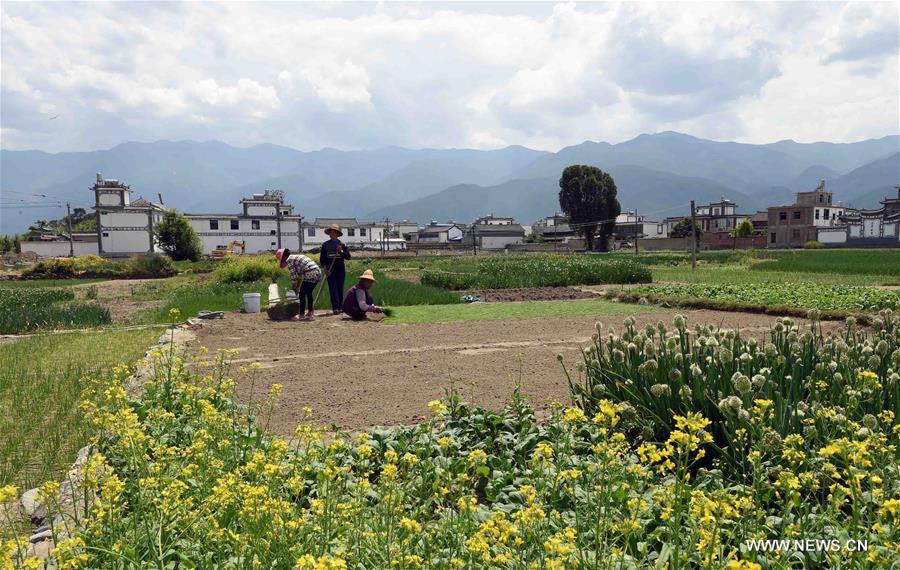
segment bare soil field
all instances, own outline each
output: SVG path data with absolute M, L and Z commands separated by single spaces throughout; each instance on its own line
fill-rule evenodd
M 599 316 L 499 321 L 464 321 L 433 324 L 395 324 L 345 321 L 337 317 L 321 317 L 313 322 L 272 322 L 263 314 L 227 313 L 225 320 L 206 322 L 197 332 L 200 344 L 212 350 L 227 348 L 238 349 L 237 363 L 259 362 L 262 366 L 253 382 L 246 378 L 239 379 L 237 390 L 239 401 L 262 400 L 274 382 L 284 385 L 269 428 L 286 435 L 292 433 L 306 406 L 312 408 L 316 421 L 350 431 L 364 430 L 377 425 L 386 426 L 415 423 L 428 415 L 427 402 L 441 398 L 452 381 L 464 400 L 495 409 L 502 408 L 519 382 L 538 410 L 546 410 L 551 402 L 569 403 L 567 380 L 555 355 L 560 354 L 574 376 L 580 348 L 586 345 L 598 319 L 620 331 L 622 318 Z M 685 311 L 691 324 L 709 323 L 761 336 L 768 332 L 773 316 L 711 311 Z M 638 325 L 663 321 L 670 325 L 673 311 L 635 315 Z

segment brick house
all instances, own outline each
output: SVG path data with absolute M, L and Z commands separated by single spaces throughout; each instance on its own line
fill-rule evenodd
M 801 247 L 808 241 L 817 240 L 819 228 L 834 226 L 840 224 L 840 218 L 844 213 L 843 205 L 833 203 L 833 193 L 825 191 L 825 181 L 823 180 L 816 189 L 806 192 L 797 192 L 795 204 L 768 207 L 768 237 L 767 247 L 774 248 Z

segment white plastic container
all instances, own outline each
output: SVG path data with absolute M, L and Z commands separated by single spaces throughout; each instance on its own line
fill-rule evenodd
M 243 296 L 243 311 L 246 313 L 260 313 L 261 297 L 261 293 L 245 293 Z

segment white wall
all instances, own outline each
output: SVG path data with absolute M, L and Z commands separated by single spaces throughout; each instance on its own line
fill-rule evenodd
M 246 205 L 246 211 L 248 216 L 277 216 L 275 205 Z M 282 209 L 282 216 L 286 215 L 285 214 L 284 209 Z
M 71 249 L 68 241 L 25 241 L 21 243 L 21 250 L 24 252 L 32 252 L 43 257 L 68 257 Z M 98 255 L 98 246 L 97 242 L 89 242 L 77 241 L 73 243 L 75 256 Z
M 122 254 L 143 253 L 151 250 L 150 241 L 150 235 L 147 230 L 139 231 L 130 231 L 107 229 L 101 229 L 101 237 L 104 254 Z
M 358 226 L 353 228 L 354 235 L 350 236 L 350 228 L 346 227 L 341 227 L 343 235 L 340 239 L 344 244 L 359 246 L 380 246 L 384 230 L 383 226 Z M 315 246 L 319 246 L 326 241 L 330 239 L 325 233 L 325 227 L 315 227 L 315 236 L 309 236 L 309 227 L 304 227 L 303 232 L 304 249 Z M 360 229 L 365 229 L 365 236 L 360 236 Z
M 523 243 L 523 237 L 501 236 L 479 236 L 478 238 L 480 246 L 484 249 L 502 249 L 511 244 L 519 244 Z
M 100 213 L 100 223 L 101 227 L 144 227 L 148 225 L 148 216 L 146 212 L 123 212 L 109 211 Z
M 449 228 L 447 234 L 447 239 L 451 241 L 457 241 L 462 239 L 464 232 L 459 228 L 455 226 Z
M 818 241 L 824 244 L 838 244 L 846 242 L 847 234 L 846 230 L 842 228 L 843 229 L 835 229 L 819 230 L 817 233 Z

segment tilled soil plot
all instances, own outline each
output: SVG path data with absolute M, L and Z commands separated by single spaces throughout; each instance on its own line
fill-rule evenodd
M 567 300 L 595 298 L 601 293 L 567 287 L 532 287 L 530 288 L 492 289 L 482 290 L 472 290 L 460 291 L 459 295 L 474 295 L 484 302 L 542 301 L 553 300 Z
M 223 348 L 238 349 L 238 363 L 259 362 L 262 366 L 254 381 L 238 377 L 237 398 L 244 402 L 263 399 L 272 383 L 283 384 L 283 394 L 273 413 L 270 428 L 287 436 L 303 417 L 302 407 L 312 407 L 316 421 L 347 430 L 364 430 L 376 425 L 388 426 L 415 423 L 428 415 L 427 402 L 441 398 L 453 382 L 464 400 L 497 410 L 507 402 L 518 382 L 538 410 L 546 410 L 550 401 L 569 403 L 568 384 L 556 355 L 561 353 L 574 378 L 574 366 L 580 359 L 579 349 L 587 345 L 597 319 L 622 331 L 621 317 L 583 317 L 498 321 L 466 321 L 431 324 L 394 324 L 344 321 L 336 317 L 321 317 L 312 322 L 272 322 L 263 314 L 227 314 L 225 320 L 206 323 L 197 333 L 201 344 L 212 350 Z M 773 321 L 771 316 L 710 311 L 688 311 L 689 323 L 708 323 L 763 336 Z M 674 312 L 636 314 L 638 326 L 661 320 L 670 325 Z

